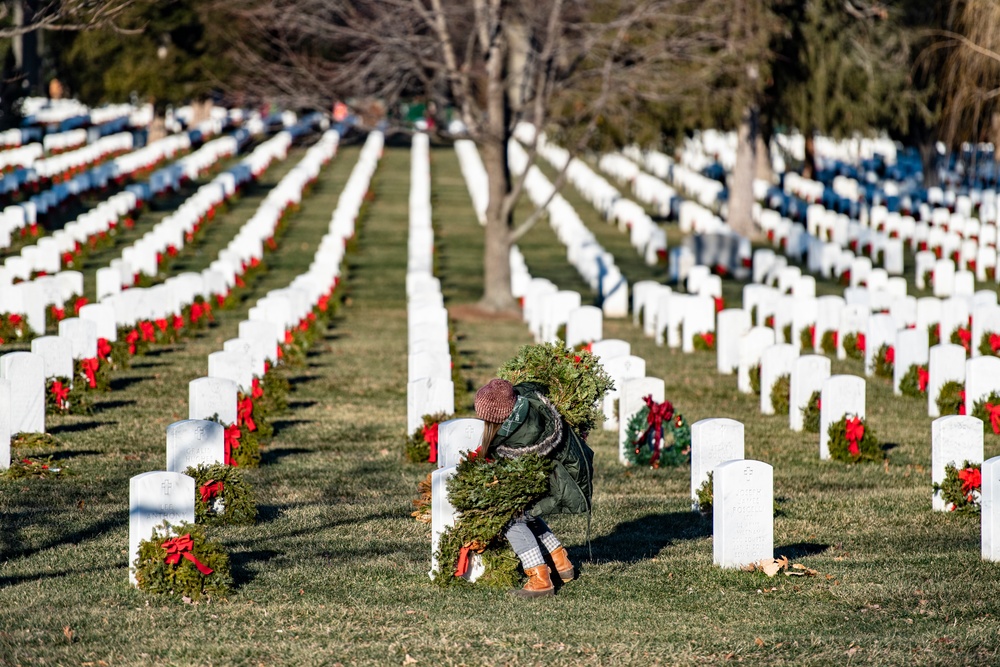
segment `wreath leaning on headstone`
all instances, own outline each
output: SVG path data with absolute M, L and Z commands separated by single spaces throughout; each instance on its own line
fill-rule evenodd
M 776 415 L 789 415 L 790 393 L 790 374 L 782 374 L 776 379 L 772 385 L 770 393 L 770 398 Z
M 873 369 L 876 376 L 887 378 L 893 377 L 894 369 L 894 346 L 887 344 L 882 344 L 876 352 L 873 362 Z
M 806 405 L 800 408 L 803 420 L 803 427 L 805 431 L 813 433 L 819 433 L 820 429 L 821 399 L 821 391 L 813 391 Z
M 828 429 L 829 441 L 828 445 L 830 456 L 835 460 L 851 463 L 865 461 L 877 461 L 883 459 L 883 453 L 878 439 L 871 428 L 867 426 L 865 419 L 852 415 L 846 415 L 838 421 L 831 423 Z
M 965 392 L 964 383 L 956 381 L 947 381 L 941 387 L 936 402 L 941 416 L 954 415 L 965 415 Z
M 415 463 L 437 463 L 438 429 L 440 423 L 451 418 L 447 413 L 440 412 L 422 416 L 423 424 L 416 429 L 407 439 L 405 445 L 405 454 L 408 461 Z
M 905 375 L 901 378 L 900 385 L 900 390 L 903 395 L 914 397 L 921 397 L 926 395 L 929 379 L 929 374 L 926 366 L 917 364 L 911 364 Z
M 940 343 L 940 323 L 932 323 L 927 325 L 928 337 L 929 346 L 933 346 Z
M 137 558 L 134 563 L 136 583 L 139 589 L 150 593 L 164 595 L 184 601 L 196 601 L 206 597 L 212 600 L 223 598 L 232 591 L 233 582 L 230 572 L 229 557 L 220 543 L 208 540 L 202 527 L 184 522 L 177 526 L 165 524 L 154 531 L 150 539 L 140 541 Z
M 845 335 L 844 340 L 843 347 L 848 358 L 859 360 L 863 360 L 865 355 L 865 334 L 858 332 L 852 332 Z
M 69 379 L 65 377 L 50 377 L 46 383 L 46 414 L 91 414 L 93 410 L 93 400 L 85 388 L 85 383 L 78 380 L 72 387 Z
M 984 356 L 1000 356 L 1000 334 L 990 331 L 982 333 L 978 348 L 980 353 Z
M 976 464 L 965 461 L 960 469 L 951 464 L 945 466 L 945 479 L 939 484 L 933 484 L 933 490 L 940 493 L 950 511 L 963 513 L 978 514 L 981 510 L 981 464 Z
M 828 330 L 823 332 L 821 339 L 821 347 L 823 352 L 828 355 L 833 355 L 837 353 L 838 337 L 838 332 L 834 330 Z
M 655 469 L 661 467 L 676 467 L 690 460 L 691 429 L 689 424 L 680 413 L 675 413 L 672 405 L 668 400 L 661 403 L 655 402 L 650 395 L 643 398 L 646 405 L 632 416 L 627 423 L 625 441 L 631 445 L 625 449 L 626 460 L 633 466 L 649 466 Z
M 751 389 L 754 394 L 759 395 L 761 391 L 760 380 L 761 367 L 759 363 L 749 368 L 749 377 Z
M 256 522 L 257 510 L 255 497 L 252 489 L 244 478 L 242 471 L 238 468 L 221 464 L 190 466 L 184 473 L 195 479 L 195 510 L 196 522 L 202 524 L 225 525 L 250 524 Z
M 984 433 L 1000 434 L 1000 392 L 993 391 L 987 396 L 974 402 L 973 406 L 972 415 L 983 422 Z

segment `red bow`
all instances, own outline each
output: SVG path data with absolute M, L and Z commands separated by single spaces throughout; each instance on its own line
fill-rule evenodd
M 918 390 L 922 393 L 926 393 L 929 382 L 929 372 L 924 366 L 918 366 L 917 371 Z
M 220 308 L 224 306 L 226 295 L 221 294 L 217 294 L 216 297 L 217 304 Z
M 99 367 L 99 362 L 97 358 L 87 358 L 81 360 L 81 365 L 89 386 L 91 389 L 95 389 L 97 385 L 96 382 L 96 372 Z
M 133 329 L 128 332 L 125 339 L 129 346 L 129 351 L 130 355 L 134 355 L 137 349 L 136 344 L 139 339 L 139 333 L 137 329 Z
M 261 398 L 264 394 L 263 390 L 260 386 L 259 378 L 254 377 L 252 381 L 252 396 L 254 400 Z
M 991 403 L 986 403 L 985 407 L 995 434 L 1000 434 L 1000 404 L 995 405 Z
M 853 456 L 858 456 L 860 453 L 859 445 L 864 435 L 865 428 L 861 418 L 854 417 L 847 420 L 846 425 L 846 438 L 849 443 L 848 452 Z
M 292 344 L 294 341 L 294 337 L 292 332 L 287 330 L 286 329 L 284 340 L 285 344 Z
M 993 353 L 996 354 L 1000 348 L 1000 334 L 990 334 L 989 339 L 989 345 Z
M 957 330 L 957 334 L 960 342 L 967 352 L 969 351 L 971 343 L 971 332 L 969 328 L 963 327 L 959 327 Z
M 224 461 L 225 465 L 237 466 L 238 464 L 233 457 L 234 450 L 238 448 L 240 443 L 241 432 L 238 425 L 234 424 L 226 428 L 224 435 Z
M 326 312 L 328 309 L 328 305 L 330 297 L 329 295 L 324 295 L 320 297 L 318 303 L 318 307 L 321 312 Z
M 148 321 L 141 321 L 139 325 L 142 336 L 142 340 L 146 342 L 155 341 L 155 329 L 153 324 Z
M 454 576 L 461 577 L 465 575 L 469 567 L 470 555 L 471 547 L 462 546 L 460 550 L 459 556 Z
M 172 321 L 172 326 L 175 331 L 180 331 L 184 326 L 184 321 L 183 317 L 178 315 L 174 315 Z
M 156 327 L 162 332 L 166 331 L 168 327 L 168 321 L 164 318 L 160 318 L 154 321 Z
M 57 404 L 61 409 L 67 407 L 66 405 L 70 391 L 70 387 L 67 385 L 63 385 L 59 380 L 53 381 L 51 390 Z
M 970 502 L 974 500 L 973 492 L 981 490 L 981 469 L 970 467 L 958 471 L 958 476 L 962 483 L 962 492 Z
M 60 321 L 65 318 L 65 309 L 56 307 L 57 306 L 52 306 L 51 311 L 55 320 Z
M 888 346 L 886 350 L 885 357 L 885 364 L 894 364 L 894 346 Z
M 643 442 L 652 434 L 653 438 L 653 454 L 650 463 L 653 467 L 657 467 L 663 432 L 663 423 L 672 419 L 674 413 L 672 404 L 668 401 L 657 403 L 650 394 L 642 398 L 648 409 L 647 420 L 647 428 L 636 444 Z
M 16 327 L 24 320 L 20 315 L 15 313 L 9 316 L 9 320 L 10 324 Z
M 177 565 L 182 557 L 188 560 L 194 564 L 202 575 L 207 575 L 212 574 L 213 570 L 200 562 L 191 552 L 193 545 L 193 541 L 189 533 L 163 542 L 161 546 L 168 552 L 165 558 L 165 563 L 171 565 Z
M 252 418 L 253 408 L 252 398 L 246 397 L 239 401 L 238 408 L 238 425 L 246 425 L 249 431 L 256 431 L 256 426 Z
M 866 339 L 864 333 L 857 333 L 857 339 L 856 346 L 859 351 L 864 352 L 866 348 Z
M 428 462 L 433 463 L 437 463 L 438 445 L 439 440 L 438 429 L 439 424 L 435 422 L 424 427 L 422 436 L 424 441 L 429 444 L 429 455 Z
M 699 334 L 702 338 L 706 345 L 710 348 L 714 347 L 714 341 L 715 337 L 713 333 L 709 332 L 710 333 Z
M 89 303 L 87 297 L 80 297 L 75 300 L 74 306 L 74 314 L 78 315 L 81 308 Z
M 204 312 L 203 306 L 199 303 L 196 302 L 191 305 L 191 309 L 190 318 L 192 323 L 196 322 L 203 316 Z
M 964 389 L 959 392 L 959 398 L 961 402 L 959 408 L 959 415 L 966 415 L 965 406 L 965 391 Z
M 200 487 L 199 490 L 202 502 L 207 503 L 212 499 L 221 495 L 223 491 L 224 486 L 222 481 L 209 480 L 209 481 Z
M 722 311 L 725 307 L 724 303 L 724 299 L 721 297 L 714 297 L 715 310 L 717 313 Z
M 809 339 L 811 344 L 815 347 L 816 325 L 810 325 L 808 329 L 809 331 Z
M 113 348 L 106 338 L 98 338 L 97 344 L 98 354 L 101 359 L 106 361 L 111 353 Z

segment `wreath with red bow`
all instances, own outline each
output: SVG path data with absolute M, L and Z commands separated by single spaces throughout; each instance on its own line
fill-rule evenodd
M 972 416 L 979 418 L 983 423 L 984 429 L 984 433 L 996 435 L 1000 434 L 1000 393 L 996 392 L 992 392 L 987 396 L 974 402 L 972 412 Z
M 984 356 L 1000 356 L 1000 334 L 990 331 L 982 333 L 978 348 L 980 353 Z
M 877 437 L 867 424 L 865 419 L 852 415 L 846 415 L 838 421 L 831 424 L 828 429 L 829 441 L 829 452 L 832 459 L 851 463 L 863 461 L 877 461 L 883 458 L 882 448 Z
M 415 463 L 437 463 L 438 427 L 440 423 L 453 417 L 444 413 L 435 413 L 422 416 L 423 424 L 416 429 L 407 439 L 405 446 L 405 454 L 408 461 Z
M 190 467 L 184 473 L 195 479 L 196 492 L 195 497 L 195 514 L 197 523 L 219 525 L 251 524 L 255 522 L 257 514 L 256 500 L 252 489 L 245 479 L 241 469 L 223 464 L 202 465 Z
M 150 539 L 140 542 L 137 558 L 134 563 L 137 587 L 145 592 L 169 596 L 183 601 L 196 601 L 205 597 L 215 600 L 225 597 L 232 591 L 233 581 L 230 572 L 229 556 L 220 543 L 208 540 L 202 527 L 195 524 L 183 523 L 177 526 L 164 525 L 154 531 Z
M 933 489 L 936 493 L 940 493 L 947 506 L 949 511 L 978 514 L 981 509 L 981 489 L 982 485 L 981 472 L 981 464 L 972 463 L 965 461 L 960 469 L 950 463 L 945 468 L 945 479 L 939 484 L 933 484 Z
M 645 406 L 629 419 L 626 430 L 626 458 L 632 466 L 648 466 L 655 469 L 661 467 L 676 467 L 689 461 L 691 440 L 690 425 L 681 414 L 675 413 L 673 405 L 668 401 L 660 403 L 654 401 L 651 396 L 644 397 Z
M 926 396 L 929 380 L 929 372 L 925 365 L 912 364 L 907 371 L 900 382 L 900 390 L 903 395 L 914 397 L 921 397 Z

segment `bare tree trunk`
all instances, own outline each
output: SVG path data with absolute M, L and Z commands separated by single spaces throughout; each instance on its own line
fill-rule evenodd
M 769 148 L 769 142 L 764 136 L 764 132 L 759 132 L 757 138 L 755 149 L 756 154 L 755 159 L 755 178 L 758 179 L 773 182 L 774 177 Z
M 503 201 L 510 189 L 510 180 L 507 162 L 505 142 L 487 139 L 480 144 L 481 153 L 489 184 L 489 200 L 486 212 L 485 242 L 483 263 L 484 271 L 484 292 L 479 306 L 491 311 L 517 311 L 517 305 L 511 290 L 511 275 L 509 258 L 511 246 L 511 219 L 502 215 Z
M 816 172 L 815 165 L 815 145 L 813 133 L 811 131 L 805 136 L 804 149 L 805 157 L 802 175 L 806 178 L 810 179 L 814 178 Z
M 753 238 L 757 235 L 752 219 L 753 191 L 752 185 L 756 166 L 756 148 L 759 130 L 759 108 L 753 103 L 747 105 L 741 117 L 738 132 L 737 155 L 729 193 L 727 222 L 734 232 L 748 238 Z

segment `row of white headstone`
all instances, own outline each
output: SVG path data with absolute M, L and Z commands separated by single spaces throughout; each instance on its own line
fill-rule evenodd
M 133 477 L 130 482 L 129 559 L 130 582 L 135 583 L 133 564 L 137 556 L 139 543 L 165 522 L 175 525 L 194 521 L 195 481 L 183 473 L 188 467 L 225 462 L 225 427 L 208 419 L 216 417 L 227 426 L 237 421 L 238 393 L 251 391 L 253 378 L 264 375 L 264 361 L 276 362 L 278 346 L 284 340 L 286 332 L 304 320 L 324 295 L 329 295 L 337 283 L 346 242 L 354 234 L 354 222 L 367 188 L 359 189 L 355 178 L 355 186 L 347 185 L 338 202 L 338 208 L 308 270 L 295 278 L 287 289 L 270 291 L 249 310 L 248 319 L 239 323 L 239 338 L 226 341 L 223 351 L 209 354 L 207 376 L 189 382 L 189 419 L 167 426 L 166 470 L 149 472 Z M 303 159 L 283 180 L 297 187 L 300 194 L 336 152 L 339 136 L 330 132 L 311 148 Z M 376 161 L 382 138 L 376 138 Z M 366 145 L 369 164 L 374 151 Z
M 620 230 L 629 234 L 630 243 L 649 266 L 656 265 L 661 254 L 665 255 L 667 251 L 667 237 L 665 231 L 656 224 L 641 205 L 625 197 L 610 183 L 591 169 L 585 162 L 571 156 L 568 151 L 547 140 L 544 133 L 537 133 L 537 152 L 559 171 L 564 170 L 568 181 L 609 223 L 616 224 Z M 603 170 L 605 162 L 603 157 L 601 163 Z
M 613 318 L 627 317 L 628 311 L 629 289 L 627 281 L 615 263 L 613 255 L 605 250 L 586 227 L 570 203 L 554 190 L 554 186 L 536 165 L 529 165 L 529 157 L 519 142 L 512 139 L 508 146 L 508 154 L 511 171 L 519 176 L 528 170 L 524 182 L 524 190 L 534 205 L 545 209 L 550 225 L 563 245 L 567 247 L 567 258 L 598 298 L 598 302 L 606 317 Z M 529 133 L 534 127 L 522 124 L 518 128 L 520 141 L 530 144 L 532 138 Z

